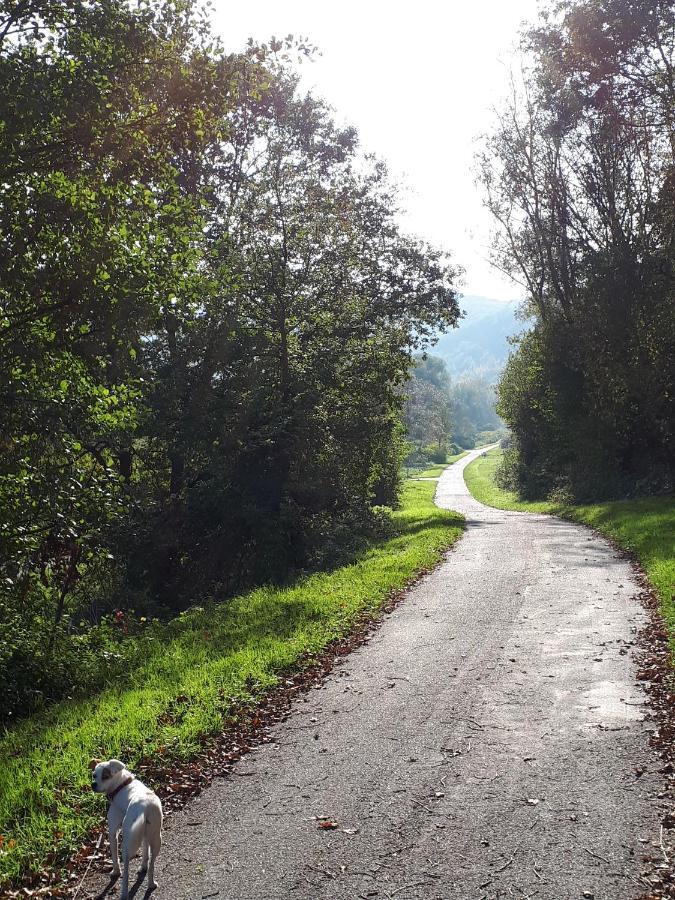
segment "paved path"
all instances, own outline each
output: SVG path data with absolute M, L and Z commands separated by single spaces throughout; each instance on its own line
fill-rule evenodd
M 482 506 L 468 495 L 461 473 L 478 452 L 472 452 L 441 476 L 437 504 L 463 512 L 468 521 L 467 533 L 441 566 L 416 587 L 367 644 L 350 655 L 322 685 L 299 700 L 291 717 L 272 731 L 277 742 L 257 749 L 171 821 L 160 860 L 156 900 L 277 900 L 354 900 L 360 898 L 491 900 L 498 898 L 561 900 L 593 896 L 598 900 L 638 897 L 643 853 L 654 853 L 659 817 L 655 761 L 647 755 L 641 691 L 635 685 L 629 648 L 642 619 L 629 566 L 604 541 L 582 527 L 552 517 L 499 511 Z M 329 816 L 340 824 L 336 831 L 321 831 L 316 816 Z M 638 779 L 636 766 L 648 771 Z

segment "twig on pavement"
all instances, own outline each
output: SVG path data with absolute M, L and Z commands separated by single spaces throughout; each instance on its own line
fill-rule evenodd
M 517 851 L 515 851 L 512 855 L 510 859 L 501 867 L 495 870 L 496 873 L 502 872 L 512 864 L 515 858 Z
M 604 857 L 591 851 L 587 848 L 583 848 L 590 856 L 600 860 L 610 865 L 610 861 Z

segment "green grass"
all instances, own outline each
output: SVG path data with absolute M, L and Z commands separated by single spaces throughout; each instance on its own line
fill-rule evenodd
M 461 453 L 449 456 L 446 463 L 435 465 L 421 472 L 412 471 L 407 477 L 412 479 L 425 478 L 438 478 L 445 470 L 449 466 L 465 456 L 470 451 L 464 451 Z
M 187 758 L 197 750 L 204 735 L 217 733 L 238 705 L 252 700 L 277 683 L 282 673 L 296 667 L 336 638 L 346 635 L 363 615 L 374 615 L 391 593 L 405 585 L 417 572 L 438 563 L 443 551 L 461 535 L 463 517 L 433 506 L 434 482 L 409 482 L 404 487 L 402 508 L 393 515 L 399 533 L 369 551 L 355 563 L 330 572 L 309 576 L 289 588 L 261 588 L 222 604 L 203 609 L 195 608 L 147 637 L 147 660 L 141 668 L 93 698 L 59 704 L 41 715 L 22 721 L 0 739 L 0 885 L 39 870 L 53 853 L 61 860 L 76 848 L 88 829 L 105 818 L 105 803 L 91 792 L 88 765 L 91 757 L 120 757 L 131 765 L 143 757 Z
M 671 637 L 675 643 L 675 503 L 672 497 L 651 497 L 613 501 L 584 505 L 562 505 L 548 501 L 528 502 L 519 500 L 516 494 L 501 489 L 495 484 L 494 475 L 501 456 L 501 450 L 495 448 L 465 468 L 465 481 L 472 495 L 484 504 L 504 509 L 554 514 L 586 524 L 614 539 L 619 545 L 634 553 L 660 598 L 662 611 L 670 630 Z

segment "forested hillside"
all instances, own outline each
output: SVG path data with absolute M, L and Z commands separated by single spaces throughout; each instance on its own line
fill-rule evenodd
M 458 318 L 452 267 L 441 253 L 400 232 L 396 221 L 397 196 L 382 163 L 360 154 L 354 130 L 336 127 L 323 101 L 299 93 L 291 61 L 312 49 L 288 39 L 227 56 L 214 40 L 196 2 L 51 0 L 27 3 L 0 0 L 0 434 L 0 716 L 6 720 L 59 697 L 102 684 L 116 664 L 118 640 L 200 600 L 346 558 L 383 523 L 379 505 L 396 503 L 403 442 L 399 417 L 412 354 Z
M 675 472 L 673 355 L 675 332 L 675 6 L 655 0 L 602 0 L 555 5 L 547 10 L 539 25 L 526 31 L 510 95 L 481 157 L 481 176 L 487 202 L 499 229 L 494 261 L 526 286 L 532 327 L 521 339 L 500 383 L 498 411 L 513 431 L 514 442 L 502 468 L 503 483 L 529 497 L 543 497 L 552 492 L 574 500 L 672 490 Z
M 443 359 L 453 380 L 477 377 L 494 384 L 501 374 L 511 349 L 509 338 L 516 336 L 526 327 L 526 323 L 516 317 L 519 301 L 502 301 L 476 296 L 466 295 L 461 297 L 459 306 L 464 314 L 456 329 L 442 334 L 432 352 Z

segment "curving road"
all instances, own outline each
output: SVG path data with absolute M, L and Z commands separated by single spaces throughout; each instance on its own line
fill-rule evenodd
M 642 620 L 629 565 L 604 541 L 580 526 L 551 517 L 490 509 L 471 499 L 463 482 L 463 467 L 482 451 L 475 451 L 447 470 L 438 483 L 437 504 L 463 512 L 468 521 L 466 534 L 440 567 L 416 586 L 365 646 L 352 653 L 322 685 L 299 700 L 290 719 L 272 729 L 276 742 L 258 748 L 172 820 L 159 862 L 157 900 L 277 900 L 354 900 L 360 898 L 491 900 L 497 897 L 544 900 L 636 898 L 642 891 L 642 856 L 658 844 L 659 781 L 648 753 L 641 690 L 635 686 L 630 647 Z M 320 830 L 315 817 L 326 815 L 339 824 L 337 830 Z

